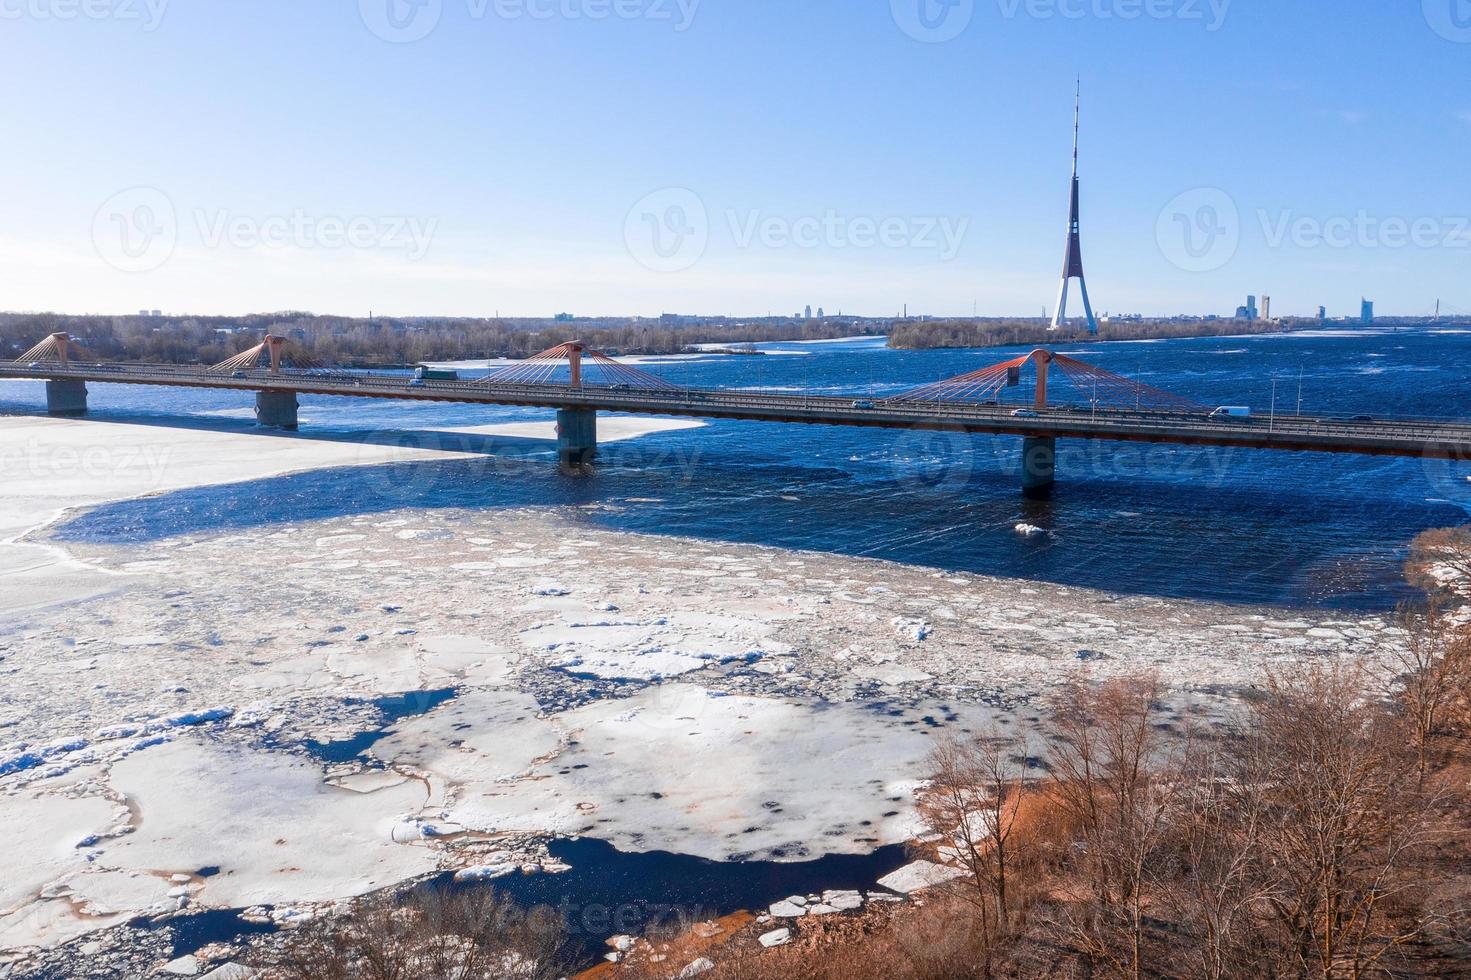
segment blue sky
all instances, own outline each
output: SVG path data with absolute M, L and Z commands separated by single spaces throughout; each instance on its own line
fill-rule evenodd
M 338 313 L 504 315 L 794 312 L 807 304 L 856 313 L 1037 314 L 1054 301 L 1064 241 L 1073 78 L 1084 81 L 1084 249 L 1095 306 L 1115 312 L 1230 312 L 1248 292 L 1273 295 L 1276 313 L 1355 312 L 1363 293 L 1388 314 L 1471 308 L 1471 202 L 1465 164 L 1471 133 L 1471 0 L 973 0 L 387 0 L 0 0 L 0 77 L 4 77 L 0 309 L 225 313 L 293 308 Z

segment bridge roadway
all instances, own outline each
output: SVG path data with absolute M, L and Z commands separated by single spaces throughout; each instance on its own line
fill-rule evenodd
M 537 384 L 478 384 L 468 381 L 414 381 L 406 376 L 261 370 L 223 374 L 196 367 L 136 364 L 73 364 L 0 364 L 0 378 L 190 387 L 230 390 L 505 405 L 652 415 L 737 419 L 768 422 L 968 432 L 1042 439 L 1069 438 L 1464 460 L 1471 459 L 1471 423 L 1426 420 L 1304 417 L 1211 418 L 1202 413 L 1052 407 L 1030 417 L 1012 415 L 1016 407 L 949 402 L 898 402 L 860 396 L 814 396 L 761 391 L 608 388 Z

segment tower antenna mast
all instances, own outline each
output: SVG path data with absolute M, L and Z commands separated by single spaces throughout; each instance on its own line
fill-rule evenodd
M 1058 301 L 1051 324 L 1053 330 L 1059 329 L 1065 324 L 1069 287 L 1071 279 L 1078 279 L 1090 335 L 1098 334 L 1098 325 L 1090 300 L 1082 264 L 1080 233 L 1080 200 L 1079 147 L 1081 104 L 1081 81 L 1079 77 L 1075 98 L 1075 115 L 1072 176 L 1070 190 L 1070 217 L 1067 247 Z

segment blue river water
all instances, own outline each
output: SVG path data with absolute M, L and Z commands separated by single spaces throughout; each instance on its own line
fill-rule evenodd
M 182 492 L 99 507 L 58 529 L 63 539 L 126 542 L 285 520 L 410 508 L 562 507 L 568 521 L 610 529 L 780 546 L 1132 593 L 1232 602 L 1365 610 L 1386 610 L 1408 595 L 1400 573 L 1409 542 L 1421 530 L 1465 522 L 1471 509 L 1471 463 L 1066 441 L 1059 445 L 1059 485 L 1052 501 L 1028 502 L 1019 493 L 1019 442 L 1012 438 L 714 421 L 701 426 L 603 446 L 596 475 L 579 480 L 557 474 L 544 441 L 503 441 L 471 459 L 334 470 Z M 1258 412 L 1446 418 L 1471 418 L 1471 332 L 1426 327 L 1398 331 L 1376 328 L 1273 336 L 1065 346 L 1059 349 L 1104 368 L 1215 405 L 1248 405 Z M 917 352 L 889 351 L 881 338 L 829 343 L 767 345 L 768 356 L 651 359 L 642 367 L 680 385 L 882 396 L 1015 357 L 1022 349 Z M 299 435 L 261 438 L 376 439 L 415 445 L 479 449 L 483 443 L 448 432 L 456 427 L 548 418 L 543 410 L 304 397 Z M 92 385 L 93 420 L 157 423 L 159 441 L 180 425 L 238 431 L 251 427 L 250 401 L 240 393 Z M 0 384 L 0 413 L 40 412 L 45 398 L 37 383 Z M 1087 404 L 1088 394 L 1062 390 L 1052 400 Z M 1045 538 L 1017 534 L 1020 522 L 1044 527 Z

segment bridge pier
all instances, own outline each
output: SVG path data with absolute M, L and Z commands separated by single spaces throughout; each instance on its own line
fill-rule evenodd
M 596 411 L 592 409 L 557 409 L 557 446 L 559 467 L 568 472 L 582 472 L 593 463 L 597 448 Z
M 1022 453 L 1022 479 L 1023 493 L 1028 499 L 1041 500 L 1049 499 L 1052 494 L 1055 482 L 1056 452 L 1056 439 L 1051 437 L 1030 437 L 1024 439 Z
M 293 431 L 298 429 L 298 402 L 296 392 L 291 391 L 264 390 L 256 392 L 256 405 L 255 410 L 258 424 L 264 427 L 277 428 Z
M 87 414 L 87 396 L 88 392 L 85 382 L 70 380 L 47 380 L 46 385 L 48 414 L 60 416 L 78 416 Z

